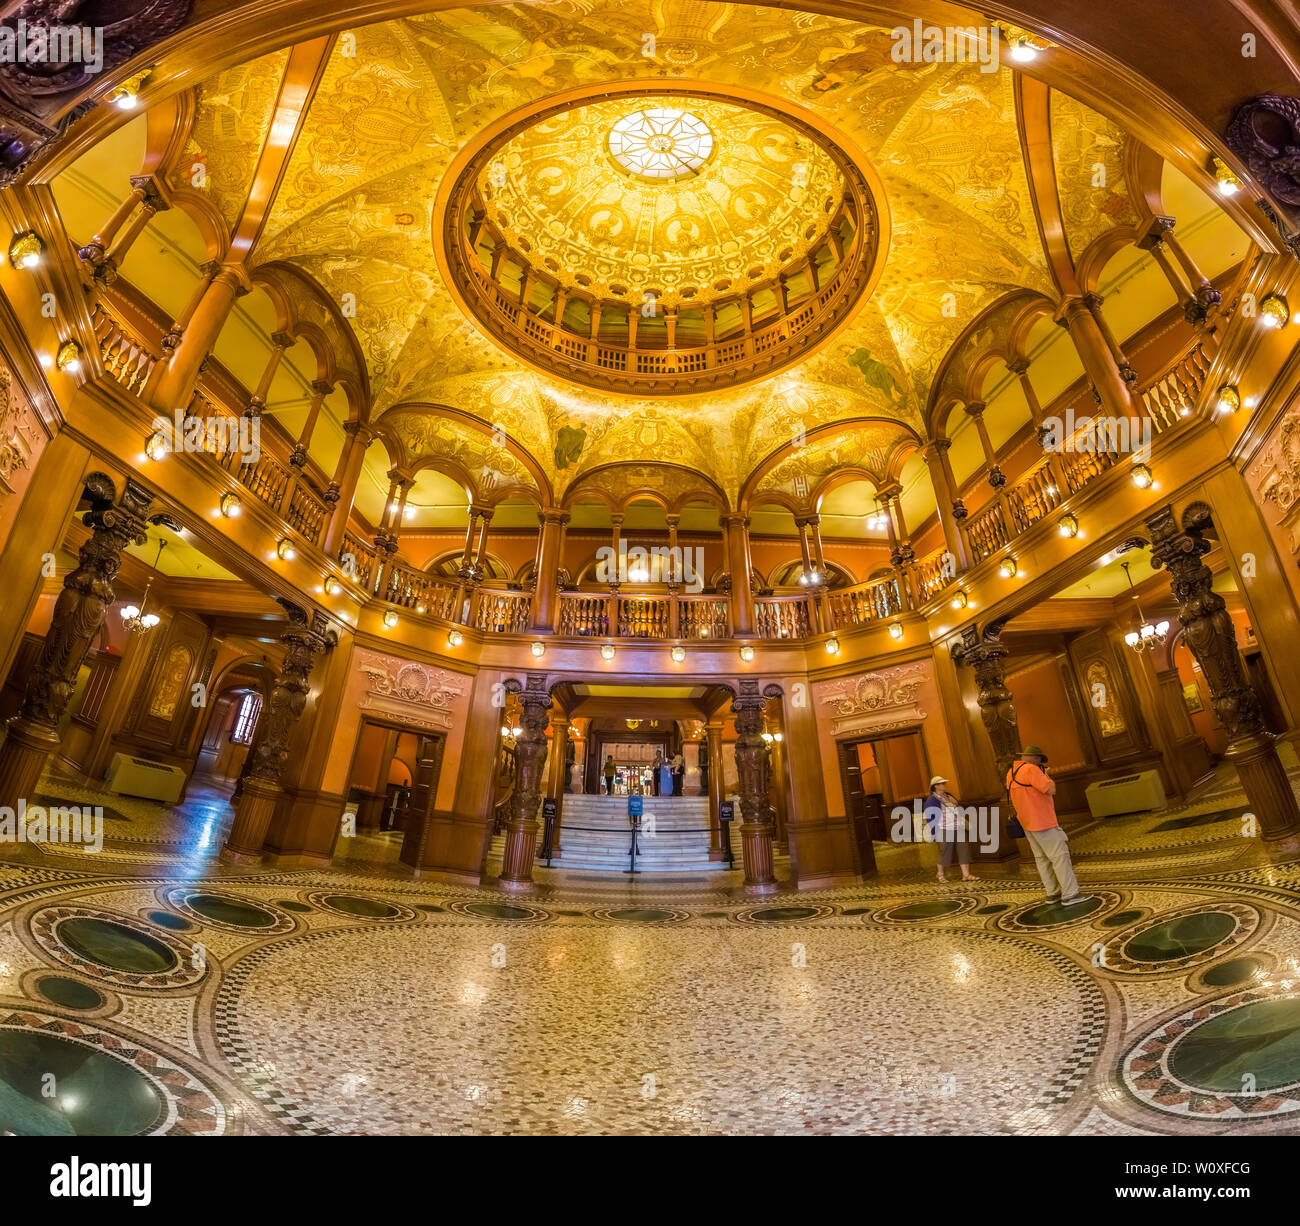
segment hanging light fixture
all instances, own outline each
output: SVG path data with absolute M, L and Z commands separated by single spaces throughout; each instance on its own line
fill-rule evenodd
M 1157 645 L 1165 643 L 1169 629 L 1169 622 L 1163 620 L 1154 624 L 1147 621 L 1141 609 L 1140 600 L 1134 595 L 1140 625 L 1138 631 L 1131 631 L 1125 635 L 1125 643 L 1140 654 L 1153 649 Z M 1129 561 L 1120 563 L 1125 572 L 1131 591 L 1134 590 Z
M 131 633 L 142 634 L 152 630 L 160 621 L 159 615 L 145 612 L 153 577 L 151 573 L 146 584 L 140 607 L 129 605 L 124 606 L 120 611 L 124 627 Z M 161 538 L 153 570 L 157 573 L 162 551 L 168 542 Z

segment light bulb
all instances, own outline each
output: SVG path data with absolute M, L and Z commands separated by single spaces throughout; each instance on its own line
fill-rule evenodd
M 458 647 L 462 645 L 464 640 L 461 632 L 457 630 L 453 630 L 449 632 L 448 639 L 449 646 Z
M 1274 329 L 1279 329 L 1286 326 L 1290 317 L 1289 307 L 1285 298 L 1277 294 L 1269 294 L 1260 305 L 1260 319 L 1265 326 Z
M 1134 485 L 1141 489 L 1147 489 L 1151 487 L 1153 483 L 1153 475 L 1149 467 L 1143 464 L 1137 464 L 1133 469 L 1131 474 Z
M 825 648 L 828 654 L 834 655 L 839 653 L 840 645 L 837 638 L 833 637 L 826 641 Z
M 120 611 L 120 615 L 123 620 L 130 620 L 139 616 L 140 612 L 139 607 L 132 605 L 126 605 Z
M 745 662 L 751 662 L 754 658 L 755 654 L 753 646 L 747 644 L 740 647 L 739 652 L 740 658 Z
M 390 609 L 385 612 L 383 616 L 383 622 L 384 626 L 391 629 L 397 625 L 399 620 L 397 612 Z
M 294 560 L 297 556 L 296 549 L 289 538 L 282 538 L 277 545 L 277 555 L 281 560 L 290 561 Z
M 608 661 L 613 659 L 615 655 L 615 649 L 613 645 L 608 643 L 601 646 L 600 653 L 602 658 Z
M 147 457 L 153 461 L 159 461 L 165 458 L 170 452 L 170 446 L 167 438 L 162 432 L 156 431 L 147 438 L 144 449 Z
M 1014 42 L 1010 50 L 1011 58 L 1018 62 L 1030 62 L 1037 58 L 1038 50 L 1031 44 L 1024 39 Z
M 1221 412 L 1235 412 L 1241 405 L 1240 395 L 1237 386 L 1230 384 L 1223 384 L 1218 390 L 1216 404 L 1217 410 Z
M 335 577 L 330 576 L 325 579 L 324 586 L 325 593 L 332 596 L 338 594 L 342 589 L 341 585 Z
M 530 648 L 532 656 L 540 658 L 545 653 L 545 646 L 541 641 L 536 641 L 531 644 Z
M 685 660 L 686 654 L 684 647 L 679 645 L 672 647 L 671 656 L 674 662 L 680 663 Z
M 229 518 L 238 517 L 242 511 L 242 504 L 238 495 L 232 492 L 223 496 L 220 503 L 220 510 L 222 515 Z
M 888 633 L 893 640 L 901 640 L 904 634 L 904 630 L 900 623 L 895 622 L 890 624 Z
M 160 619 L 158 615 L 150 613 L 142 616 L 141 621 L 146 628 L 151 628 L 157 625 Z
M 1067 514 L 1061 518 L 1058 530 L 1062 537 L 1071 538 L 1077 537 L 1079 532 L 1079 523 L 1076 517 L 1071 514 Z

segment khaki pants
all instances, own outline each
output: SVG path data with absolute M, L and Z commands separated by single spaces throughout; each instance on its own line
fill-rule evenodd
M 1058 826 L 1039 831 L 1025 830 L 1025 836 L 1033 852 L 1037 868 L 1049 898 L 1067 900 L 1074 898 L 1079 891 L 1069 852 L 1067 836 Z

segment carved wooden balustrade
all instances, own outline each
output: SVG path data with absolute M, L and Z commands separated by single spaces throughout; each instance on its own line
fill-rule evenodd
M 728 612 L 729 606 L 726 598 L 704 595 L 687 595 L 676 597 L 678 620 L 677 638 L 726 638 L 729 634 Z
M 765 639 L 794 639 L 808 637 L 816 631 L 817 619 L 812 597 L 805 594 L 762 596 L 755 600 L 755 630 L 757 637 Z
M 957 563 L 955 558 L 946 547 L 937 550 L 915 563 L 913 572 L 915 579 L 919 602 L 924 603 L 940 593 L 945 587 L 955 579 L 957 572 Z
M 476 592 L 469 624 L 480 630 L 493 633 L 524 633 L 530 626 L 532 615 L 532 598 L 529 593 L 480 587 Z
M 373 593 L 378 576 L 377 553 L 375 548 L 350 532 L 346 532 L 340 551 L 340 558 L 345 572 L 360 586 Z
M 461 608 L 462 592 L 460 585 L 439 578 L 396 561 L 392 560 L 383 568 L 380 598 L 420 613 L 450 621 L 456 620 Z
M 558 633 L 562 636 L 585 637 L 606 637 L 610 632 L 610 597 L 606 594 L 568 592 L 559 594 L 559 605 Z
M 90 316 L 93 329 L 98 341 L 100 356 L 105 371 L 128 391 L 140 393 L 159 358 L 158 352 L 133 333 L 114 311 L 110 303 L 97 298 L 91 307 Z
M 892 617 L 902 612 L 904 605 L 897 576 L 890 576 L 849 587 L 830 591 L 828 596 L 834 628 L 840 629 Z

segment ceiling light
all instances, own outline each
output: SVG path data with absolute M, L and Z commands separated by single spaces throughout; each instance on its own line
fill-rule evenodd
M 231 492 L 223 496 L 220 503 L 220 510 L 222 515 L 228 518 L 238 517 L 242 511 L 242 504 L 238 494 Z
M 1008 579 L 1015 578 L 1018 573 L 1018 566 L 1016 560 L 1012 557 L 1007 557 L 1001 561 L 998 568 L 1001 576 Z
M 451 630 L 448 635 L 448 644 L 452 647 L 459 647 L 464 643 L 463 634 L 457 630 Z
M 39 265 L 44 251 L 44 243 L 34 231 L 29 230 L 14 237 L 9 248 L 9 259 L 13 267 L 31 269 Z
M 674 662 L 679 663 L 683 662 L 686 656 L 685 648 L 679 645 L 673 647 L 671 651 L 671 656 Z
M 297 551 L 291 540 L 287 537 L 281 539 L 278 544 L 276 552 L 278 557 L 282 560 L 287 561 L 291 561 L 295 559 L 297 555 Z
M 541 641 L 536 641 L 531 644 L 530 648 L 532 656 L 540 658 L 545 653 L 545 646 Z
M 1238 389 L 1234 384 L 1224 384 L 1218 390 L 1216 404 L 1216 410 L 1220 412 L 1234 412 L 1242 405 Z
M 1153 483 L 1153 475 L 1151 470 L 1147 465 L 1138 463 L 1134 467 L 1131 474 L 1134 485 L 1140 489 L 1149 489 Z
M 601 646 L 600 651 L 602 658 L 608 661 L 613 659 L 615 655 L 615 648 L 613 644 L 606 643 Z
M 754 659 L 755 653 L 754 648 L 747 644 L 740 647 L 739 652 L 740 658 L 745 662 L 750 662 Z
M 1269 294 L 1260 305 L 1260 316 L 1262 324 L 1272 329 L 1279 329 L 1285 327 L 1290 317 L 1289 307 L 1285 298 L 1278 294 Z
M 839 653 L 840 649 L 838 638 L 832 637 L 825 643 L 825 648 L 828 654 L 835 655 Z
M 57 369 L 73 374 L 79 373 L 81 366 L 81 348 L 75 340 L 67 340 L 59 348 L 56 355 L 56 365 Z
M 891 638 L 895 640 L 902 640 L 904 632 L 900 623 L 895 622 L 890 624 L 888 632 Z
M 383 623 L 385 627 L 391 629 L 397 625 L 399 620 L 398 615 L 395 610 L 389 609 L 383 614 Z
M 170 452 L 170 446 L 167 436 L 159 431 L 155 431 L 146 439 L 144 450 L 147 457 L 153 461 L 159 461 L 165 458 Z
M 1059 524 L 1058 531 L 1062 537 L 1071 538 L 1077 537 L 1079 533 L 1079 520 L 1072 514 L 1067 514 L 1062 517 Z
M 1229 166 L 1216 155 L 1212 160 L 1212 166 L 1217 182 L 1220 193 L 1224 195 L 1233 195 L 1241 189 L 1242 183 Z

